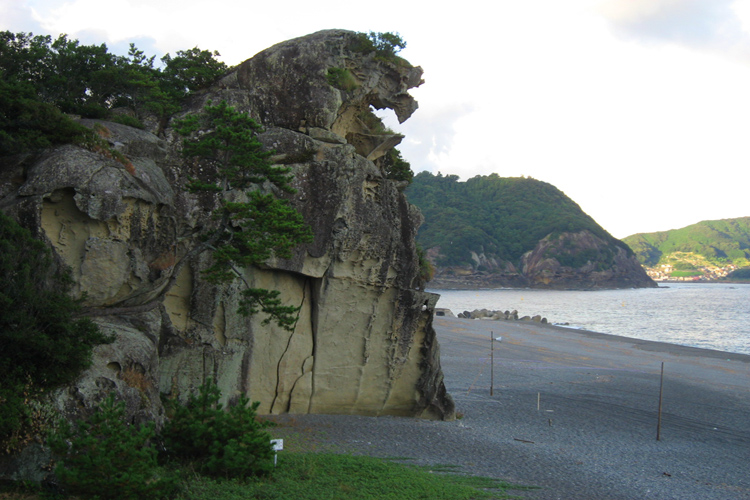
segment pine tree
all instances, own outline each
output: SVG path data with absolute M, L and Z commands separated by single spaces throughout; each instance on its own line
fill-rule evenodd
M 58 478 L 67 492 L 83 498 L 102 498 L 127 500 L 142 498 L 169 498 L 176 489 L 176 483 L 173 477 L 159 475 L 156 450 L 153 442 L 156 436 L 153 423 L 137 426 L 126 423 L 124 402 L 116 403 L 114 394 L 110 394 L 88 419 L 79 420 L 73 427 L 66 421 L 61 422 L 59 428 L 49 436 L 48 442 L 59 461 L 55 471 Z
M 217 105 L 208 104 L 200 114 L 192 114 L 176 122 L 175 128 L 179 134 L 186 137 L 183 144 L 183 153 L 185 157 L 213 165 L 218 176 L 208 179 L 190 178 L 187 188 L 193 193 L 212 192 L 220 195 L 220 206 L 213 214 L 218 223 L 216 228 L 203 235 L 205 239 L 192 253 L 212 250 L 213 264 L 203 272 L 204 278 L 213 283 L 227 283 L 239 278 L 244 284 L 239 311 L 242 315 L 250 315 L 262 312 L 268 315 L 263 324 L 274 320 L 280 326 L 291 331 L 296 323 L 299 307 L 282 305 L 279 292 L 251 287 L 244 279 L 240 269 L 262 264 L 272 256 L 287 258 L 291 256 L 291 250 L 301 243 L 312 239 L 312 233 L 300 214 L 285 200 L 277 197 L 274 192 L 295 193 L 290 183 L 292 178 L 289 167 L 272 164 L 269 160 L 272 152 L 265 150 L 256 136 L 263 128 L 247 114 L 239 112 L 223 101 Z M 231 195 L 239 191 L 244 192 L 244 200 L 230 201 L 241 197 Z
M 257 402 L 249 404 L 249 400 L 243 393 L 235 404 L 225 411 L 219 401 L 221 393 L 217 385 L 208 378 L 199 389 L 197 395 L 191 394 L 186 405 L 174 407 L 174 416 L 167 422 L 162 432 L 166 455 L 184 461 L 193 463 L 201 473 L 214 476 L 241 477 L 269 474 L 273 467 L 273 451 L 269 434 L 263 430 L 268 425 L 257 421 L 256 416 Z

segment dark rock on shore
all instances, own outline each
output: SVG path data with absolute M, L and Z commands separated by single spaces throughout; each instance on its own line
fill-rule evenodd
M 536 315 L 532 317 L 526 316 L 519 318 L 519 314 L 517 310 L 509 311 L 508 310 L 504 311 L 483 309 L 477 309 L 473 311 L 465 311 L 458 314 L 457 318 L 472 319 L 505 320 L 518 321 L 531 321 L 543 324 L 547 324 L 548 320 L 540 315 Z M 440 316 L 447 316 L 449 315 L 443 314 Z

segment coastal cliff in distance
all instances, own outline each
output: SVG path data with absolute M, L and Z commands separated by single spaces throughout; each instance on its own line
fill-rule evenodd
M 377 120 L 370 107 L 393 109 L 402 122 L 418 108 L 408 90 L 421 84 L 422 70 L 399 58 L 389 60 L 358 48 L 359 33 L 331 29 L 275 45 L 229 71 L 215 84 L 190 96 L 174 118 L 201 112 L 206 104 L 224 102 L 260 121 L 264 129 L 257 139 L 274 154 L 272 161 L 291 167 L 296 194 L 281 193 L 312 227 L 313 240 L 296 248 L 289 259 L 271 258 L 262 267 L 242 269 L 243 278 L 254 287 L 280 291 L 283 303 L 301 307 L 292 332 L 264 322 L 263 314 L 246 317 L 238 314 L 239 286 L 214 284 L 200 278 L 212 259 L 207 253 L 191 256 L 202 229 L 217 224 L 210 214 L 222 201 L 213 193 L 194 194 L 184 189 L 190 178 L 211 179 L 219 166 L 210 162 L 187 162 L 181 155 L 182 140 L 169 125 L 155 122 L 146 131 L 105 120 L 82 120 L 128 161 L 70 144 L 4 159 L 0 171 L 0 208 L 53 248 L 57 261 L 71 268 L 75 295 L 83 297 L 86 310 L 105 333 L 114 335 L 115 342 L 95 348 L 92 367 L 53 396 L 56 409 L 67 416 L 89 410 L 111 392 L 127 403 L 128 419 L 161 422 L 165 416 L 160 397 L 185 398 L 209 377 L 215 379 L 227 403 L 243 394 L 260 403 L 258 413 L 331 413 L 410 416 L 437 419 L 454 419 L 454 405 L 444 386 L 432 316 L 438 296 L 424 291 L 415 239 L 422 217 L 401 192 L 404 183 L 387 178 L 377 161 L 403 138 L 397 134 L 375 133 L 365 124 Z M 332 82 L 330 74 L 347 75 L 346 90 Z M 187 256 L 187 266 L 175 266 Z
M 418 241 L 436 270 L 429 287 L 434 288 L 487 288 L 510 287 L 583 290 L 652 287 L 658 286 L 647 275 L 630 248 L 610 235 L 563 193 L 550 184 L 530 178 L 502 178 L 496 174 L 475 177 L 461 183 L 455 175 L 445 176 L 422 172 L 416 176 L 407 191 L 409 201 L 419 207 L 426 219 L 418 234 Z

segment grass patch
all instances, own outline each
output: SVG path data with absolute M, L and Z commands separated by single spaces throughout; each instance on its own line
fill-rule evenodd
M 352 91 L 357 89 L 359 85 L 356 79 L 349 70 L 342 68 L 334 67 L 327 70 L 327 80 L 330 85 L 338 89 L 346 91 Z
M 526 490 L 531 488 L 512 485 L 501 480 L 460 474 L 459 467 L 448 465 L 420 466 L 397 463 L 389 459 L 327 453 L 281 453 L 278 458 L 278 466 L 271 476 L 262 478 L 238 479 L 210 478 L 185 469 L 176 473 L 182 476 L 179 493 L 175 500 L 279 500 L 285 499 L 306 500 L 469 500 L 518 498 L 509 494 L 508 490 Z M 51 498 L 48 492 L 43 492 L 37 487 L 26 487 L 4 488 L 0 485 L 0 500 L 37 500 Z M 53 495 L 58 500 L 65 496 Z
M 321 500 L 370 500 L 401 500 L 405 499 L 454 500 L 513 498 L 507 494 L 508 489 L 520 489 L 502 481 L 489 478 L 444 473 L 445 468 L 418 467 L 370 457 L 333 454 L 288 453 L 280 455 L 277 469 L 270 478 L 247 481 L 226 481 L 197 477 L 188 481 L 179 499 L 206 500 L 274 499 Z

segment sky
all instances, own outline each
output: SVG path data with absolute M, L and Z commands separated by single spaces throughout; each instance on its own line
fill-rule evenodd
M 408 45 L 399 55 L 424 69 L 424 84 L 410 92 L 419 102 L 419 108 L 409 120 L 399 125 L 391 111 L 383 114 L 390 127 L 406 136 L 399 149 L 414 170 L 457 175 L 463 180 L 492 173 L 507 177 L 528 176 L 557 186 L 615 237 L 680 228 L 700 221 L 750 216 L 750 0 L 456 0 L 352 2 L 335 0 L 259 2 L 179 0 L 0 0 L 0 30 L 53 35 L 65 34 L 86 44 L 106 43 L 112 53 L 126 54 L 129 42 L 158 59 L 165 54 L 194 47 L 218 51 L 223 61 L 232 66 L 279 42 L 328 28 L 399 33 Z

